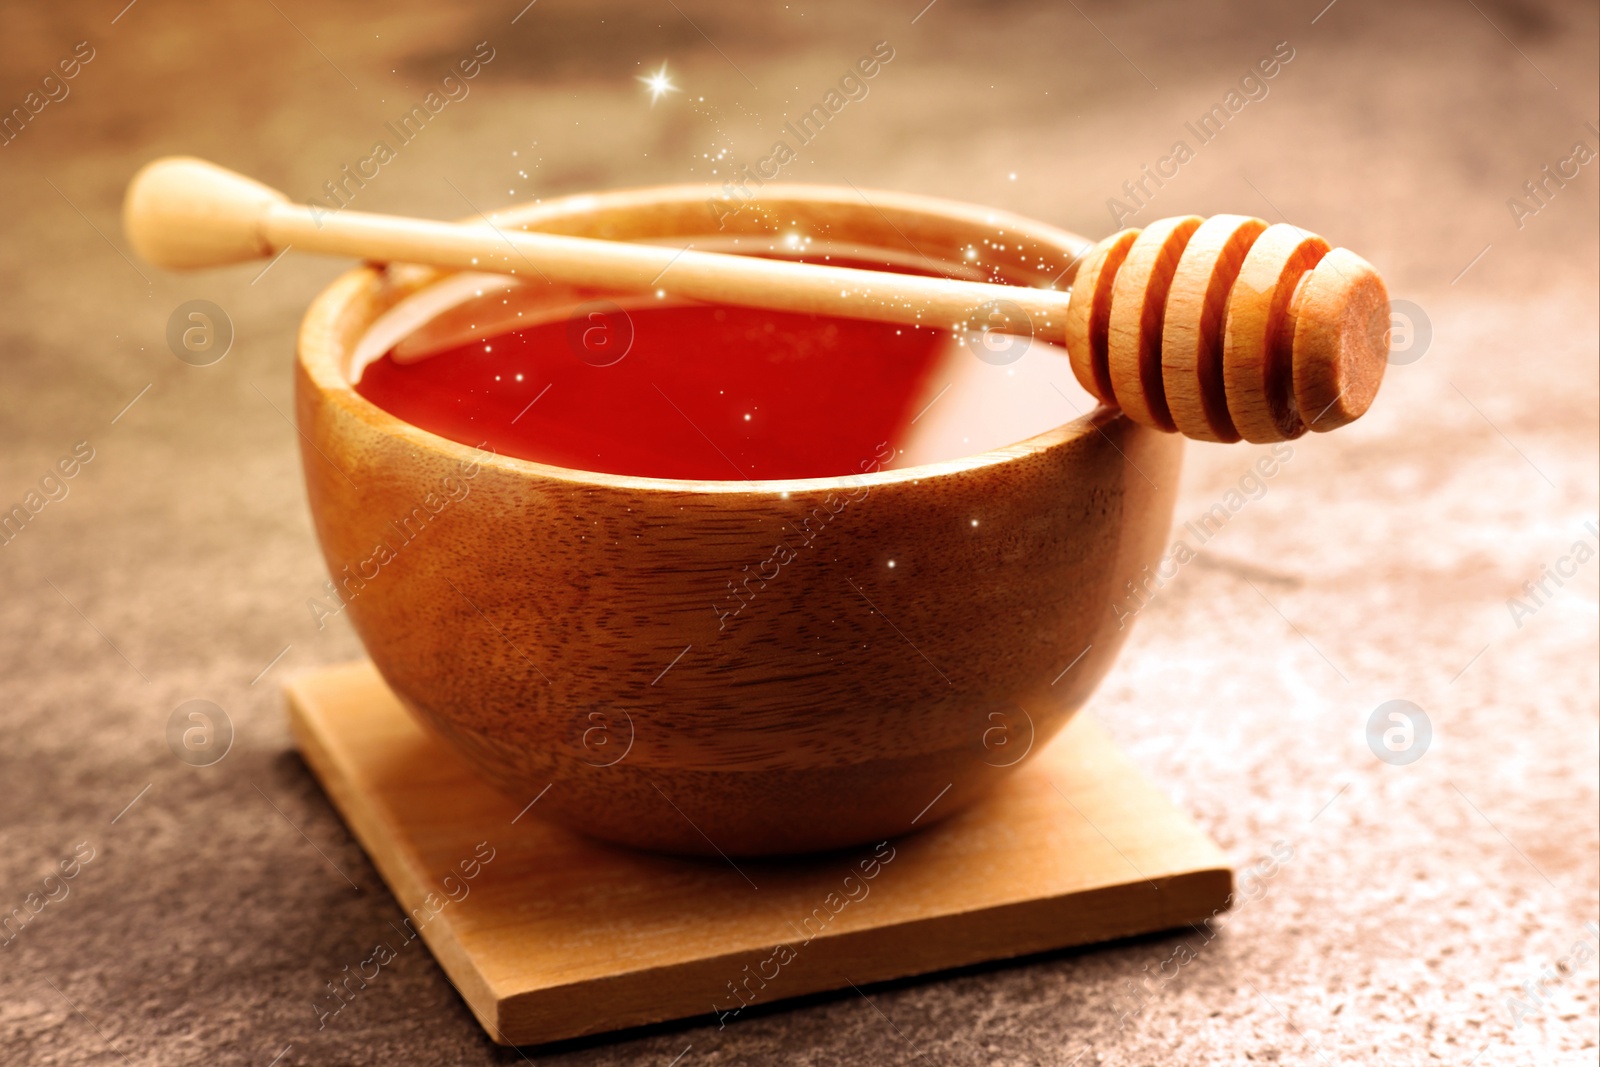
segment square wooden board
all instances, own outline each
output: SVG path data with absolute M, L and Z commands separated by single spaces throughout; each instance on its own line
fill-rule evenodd
M 537 810 L 484 784 L 446 744 L 414 722 L 367 661 L 320 670 L 287 685 L 291 725 L 299 749 L 429 947 L 493 1040 L 507 1044 L 535 1044 L 671 1019 L 733 1012 L 743 1005 L 1199 923 L 1225 908 L 1233 877 L 1219 848 L 1131 766 L 1096 724 L 1081 715 L 986 800 L 952 818 L 877 849 L 870 845 L 818 857 L 730 862 L 657 856 L 595 842 L 539 820 Z M 392 951 L 410 931 L 397 926 Z

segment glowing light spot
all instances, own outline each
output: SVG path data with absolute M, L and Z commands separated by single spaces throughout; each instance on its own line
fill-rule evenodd
M 644 83 L 650 93 L 652 106 L 666 93 L 680 91 L 672 82 L 667 73 L 667 67 L 664 61 L 660 69 L 646 76 L 640 76 L 636 79 Z

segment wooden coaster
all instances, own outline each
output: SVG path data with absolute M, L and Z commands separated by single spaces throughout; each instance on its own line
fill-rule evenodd
M 695 860 L 647 854 L 595 842 L 539 820 L 537 803 L 507 797 L 484 783 L 440 740 L 413 721 L 367 661 L 323 670 L 288 684 L 291 727 L 301 752 L 408 915 L 386 949 L 420 934 L 491 1037 L 503 1044 L 535 1044 L 698 1014 L 731 1025 L 746 1005 L 1203 922 L 1227 906 L 1233 878 L 1218 847 L 1133 769 L 1097 725 L 1081 716 L 986 800 L 953 818 L 901 839 L 818 856 L 780 860 Z

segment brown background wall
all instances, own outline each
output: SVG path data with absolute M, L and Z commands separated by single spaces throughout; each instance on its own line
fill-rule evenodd
M 1595 5 L 1479 0 L 1109 4 L 934 3 L 800 4 L 538 2 L 462 5 L 113 2 L 0 9 L 0 106 L 10 108 L 83 39 L 95 58 L 0 154 L 0 504 L 8 508 L 80 440 L 95 457 L 0 555 L 0 910 L 18 906 L 80 841 L 95 850 L 70 889 L 0 951 L 0 1058 L 8 1062 L 174 1064 L 279 1063 L 522 1062 L 488 1044 L 428 956 L 412 953 L 321 1033 L 309 1004 L 327 979 L 364 953 L 396 907 L 287 742 L 278 685 L 286 675 L 360 653 L 343 621 L 317 632 L 304 605 L 324 578 L 307 519 L 289 410 L 289 355 L 298 314 L 341 266 L 308 258 L 183 278 L 128 262 L 116 211 L 133 168 L 162 152 L 205 155 L 307 198 L 480 40 L 497 50 L 467 99 L 450 105 L 361 195 L 360 207 L 450 217 L 481 207 L 591 188 L 711 178 L 706 153 L 750 160 L 877 40 L 897 56 L 786 176 L 933 193 L 1010 208 L 1098 237 L 1114 228 L 1105 202 L 1281 40 L 1295 50 L 1281 74 L 1134 219 L 1231 210 L 1289 219 L 1364 253 L 1432 324 L 1427 351 L 1392 371 L 1375 410 L 1357 427 L 1309 444 L 1148 609 L 1092 712 L 1243 866 L 1291 844 L 1295 856 L 1204 954 L 1121 1028 L 1124 988 L 1173 954 L 1179 939 L 1161 938 L 869 990 L 757 1015 L 723 1031 L 695 1023 L 561 1050 L 558 1063 L 668 1063 L 768 1063 L 1593 1063 L 1598 969 L 1592 958 L 1549 986 L 1550 1003 L 1515 1027 L 1506 1000 L 1565 954 L 1597 912 L 1596 573 L 1592 559 L 1519 629 L 1506 606 L 1596 520 L 1597 167 L 1592 164 L 1519 228 L 1505 202 L 1579 140 L 1598 148 Z M 171 710 L 192 697 L 218 702 L 238 730 L 228 758 L 203 770 L 176 761 L 163 735 Z M 203 370 L 175 360 L 163 337 L 169 313 L 192 297 L 218 302 L 238 331 L 228 358 Z M 1421 704 L 1435 727 L 1429 753 L 1405 768 L 1374 759 L 1362 732 L 1374 707 L 1396 697 Z M 1256 449 L 1191 446 L 1178 516 L 1192 518 L 1239 481 Z M 665 61 L 684 92 L 651 108 L 634 77 Z

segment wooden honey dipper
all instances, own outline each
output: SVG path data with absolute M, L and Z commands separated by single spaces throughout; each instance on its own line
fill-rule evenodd
M 1381 275 L 1364 259 L 1298 227 L 1237 215 L 1218 215 L 1205 220 L 1195 216 L 1169 218 L 1112 235 L 1093 247 L 1080 263 L 1068 309 L 1066 342 L 1074 372 L 1085 389 L 1144 425 L 1206 441 L 1274 442 L 1344 425 L 1363 415 L 1376 395 L 1388 358 L 1389 300 Z
M 1346 424 L 1364 413 L 1378 390 L 1387 358 L 1388 298 L 1382 279 L 1365 260 L 1299 228 L 1236 215 L 1174 217 L 1115 234 L 1093 247 L 1082 259 L 1071 291 L 938 278 L 534 232 L 349 211 L 317 212 L 260 183 L 200 159 L 173 157 L 150 162 L 132 179 L 124 205 L 124 226 L 135 251 L 158 267 L 194 270 L 268 258 L 287 248 L 456 269 L 535 275 L 577 286 L 617 290 L 652 290 L 669 273 L 675 295 L 752 307 L 917 325 L 971 325 L 1064 340 L 1074 372 L 1087 391 L 1146 426 L 1207 441 L 1277 441 Z

